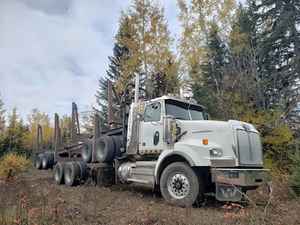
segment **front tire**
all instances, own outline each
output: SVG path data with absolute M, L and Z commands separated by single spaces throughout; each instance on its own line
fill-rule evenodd
M 198 192 L 203 189 L 199 187 L 200 184 L 199 179 L 196 174 L 190 166 L 185 163 L 181 162 L 176 162 L 167 166 L 162 173 L 160 180 L 160 190 L 163 197 L 168 203 L 176 205 L 183 207 L 189 207 L 193 205 L 200 193 Z

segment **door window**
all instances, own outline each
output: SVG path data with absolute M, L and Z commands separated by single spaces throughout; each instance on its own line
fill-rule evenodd
M 158 101 L 157 103 L 154 103 L 146 106 L 145 112 L 144 115 L 144 122 L 155 122 L 160 121 L 161 117 L 161 105 Z

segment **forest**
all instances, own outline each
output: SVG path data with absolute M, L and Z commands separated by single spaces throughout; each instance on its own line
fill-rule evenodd
M 290 178 L 291 185 L 300 187 L 300 159 L 299 155 L 300 131 L 300 6 L 300 0 L 248 0 L 242 4 L 232 0 L 190 0 L 177 0 L 178 18 L 181 29 L 180 36 L 175 39 L 171 34 L 165 15 L 163 2 L 159 3 L 148 0 L 132 0 L 130 6 L 121 13 L 112 51 L 106 73 L 101 75 L 95 96 L 97 103 L 91 110 L 100 114 L 103 127 L 107 126 L 107 82 L 112 81 L 115 95 L 113 108 L 115 119 L 119 119 L 118 99 L 134 81 L 134 77 L 139 74 L 144 89 L 142 98 L 149 99 L 168 94 L 179 95 L 180 89 L 187 88 L 198 103 L 205 106 L 212 120 L 240 120 L 254 124 L 262 135 L 265 165 L 276 175 L 287 174 Z M 17 107 L 10 112 L 6 111 L 5 102 L 0 100 L 0 158 L 9 153 L 30 157 L 31 153 L 36 147 L 37 124 L 42 125 L 44 134 L 44 146 L 52 147 L 53 142 L 53 126 L 49 115 L 36 109 L 24 120 L 18 114 Z M 65 116 L 61 119 L 63 137 L 67 140 L 70 135 L 70 118 Z M 90 117 L 86 117 L 82 125 L 90 132 Z

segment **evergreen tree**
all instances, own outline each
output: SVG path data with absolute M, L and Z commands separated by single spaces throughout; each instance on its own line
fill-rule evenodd
M 298 83 L 300 76 L 299 64 L 300 60 L 300 34 L 299 30 L 300 22 L 300 2 L 297 0 L 264 0 L 257 3 L 258 24 L 257 22 L 259 38 L 258 46 L 259 66 L 259 73 L 264 82 L 266 99 L 267 99 L 266 104 L 268 108 L 279 107 L 287 108 L 292 103 L 295 105 L 299 99 L 299 87 Z
M 260 109 L 264 108 L 264 100 L 262 80 L 258 75 L 257 47 L 256 28 L 256 18 L 254 5 L 253 0 L 249 1 L 247 6 L 239 5 L 237 12 L 237 17 L 232 26 L 232 30 L 229 37 L 229 53 L 230 51 L 229 64 L 227 70 L 227 72 L 231 74 L 232 78 L 232 83 L 236 85 L 231 87 L 234 88 L 240 99 L 246 106 L 253 107 Z
M 109 57 L 109 68 L 106 72 L 106 76 L 100 78 L 99 81 L 99 88 L 97 91 L 96 97 L 97 105 L 98 105 L 100 110 L 99 111 L 101 121 L 101 125 L 105 128 L 109 127 L 108 126 L 107 120 L 108 106 L 108 82 L 117 82 L 121 75 L 122 69 L 121 63 L 124 59 L 125 55 L 127 55 L 128 51 L 126 47 L 121 47 L 120 45 L 116 44 L 115 44 L 113 52 L 113 56 Z M 113 110 L 112 110 L 114 117 L 115 122 L 120 122 L 120 115 L 118 103 L 120 102 L 120 96 L 117 94 L 123 94 L 121 93 L 117 93 L 115 89 L 114 88 L 113 99 L 113 105 L 112 103 Z
M 1 155 L 7 151 L 24 152 L 25 148 L 24 142 L 26 134 L 28 130 L 26 126 L 24 126 L 22 119 L 20 119 L 17 113 L 17 108 L 13 108 L 12 112 L 8 117 L 8 126 L 6 131 L 4 148 L 2 150 Z
M 206 50 L 207 53 L 205 62 L 201 64 L 199 68 L 195 68 L 195 72 L 191 71 L 193 81 L 192 90 L 194 94 L 194 98 L 200 103 L 206 106 L 213 117 L 221 117 L 222 112 L 217 106 L 221 103 L 224 92 L 224 73 L 227 62 L 226 63 L 227 51 L 226 47 L 220 37 L 218 27 L 215 23 L 214 25 L 212 25 L 208 35 L 207 49 Z M 202 73 L 196 73 L 199 69 Z

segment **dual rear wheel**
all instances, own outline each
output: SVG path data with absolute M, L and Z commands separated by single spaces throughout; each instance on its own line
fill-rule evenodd
M 45 153 L 41 153 L 35 156 L 34 163 L 34 164 L 37 169 L 43 169 L 45 170 L 53 167 L 54 163 L 54 153 L 52 152 L 43 152 Z
M 72 162 L 65 162 L 67 163 L 59 162 L 57 163 L 54 168 L 54 179 L 57 184 L 65 184 L 69 186 L 74 186 L 81 183 L 81 181 L 85 180 L 87 177 L 87 167 L 85 163 L 80 161 L 76 161 Z

